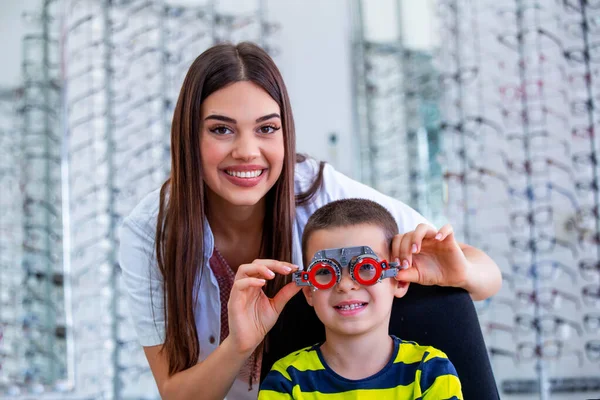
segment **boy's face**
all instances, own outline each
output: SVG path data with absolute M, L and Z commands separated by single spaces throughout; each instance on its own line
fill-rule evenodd
M 341 281 L 331 289 L 314 291 L 309 287 L 304 287 L 303 292 L 309 305 L 313 306 L 317 315 L 328 331 L 332 331 L 340 335 L 358 335 L 377 329 L 388 330 L 390 315 L 394 296 L 403 297 L 408 288 L 408 283 L 399 282 L 392 278 L 385 279 L 371 286 L 363 286 L 357 283 L 351 278 L 347 267 L 343 267 Z M 383 230 L 377 226 L 369 224 L 356 225 L 315 231 L 311 235 L 307 243 L 306 252 L 306 258 L 311 259 L 317 251 L 325 249 L 358 246 L 368 246 L 376 253 L 380 260 L 384 259 L 389 261 L 389 243 L 386 239 Z

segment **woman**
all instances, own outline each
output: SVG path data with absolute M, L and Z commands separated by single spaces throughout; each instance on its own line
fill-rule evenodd
M 440 241 L 453 233 L 447 225 L 437 233 L 423 217 L 406 205 L 346 177 L 327 165 L 296 155 L 294 124 L 287 91 L 277 67 L 265 52 L 253 44 L 243 43 L 236 46 L 225 44 L 212 47 L 196 58 L 186 75 L 174 113 L 171 138 L 172 174 L 160 190 L 149 194 L 125 220 L 120 231 L 121 246 L 119 257 L 135 327 L 163 399 L 229 399 L 255 398 L 262 355 L 262 342 L 288 300 L 298 292 L 298 288 L 289 283 L 289 274 L 302 263 L 299 239 L 308 216 L 317 208 L 332 200 L 347 197 L 369 198 L 387 207 L 396 218 L 401 232 L 415 231 L 408 235 L 398 235 L 393 241 L 393 256 L 410 265 L 415 257 L 414 267 L 399 273 L 397 279 L 425 284 L 463 287 L 476 299 L 488 298 L 500 288 L 501 279 L 498 267 L 483 252 L 468 246 L 455 244 L 448 247 L 445 257 L 435 258 L 418 254 L 422 238 L 437 236 Z

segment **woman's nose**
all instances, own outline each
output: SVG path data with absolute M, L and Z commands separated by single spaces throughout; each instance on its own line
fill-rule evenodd
M 232 152 L 232 156 L 236 159 L 247 160 L 251 160 L 256 158 L 260 155 L 260 151 L 259 144 L 257 139 L 253 133 L 241 133 L 236 139 L 234 144 L 234 148 Z

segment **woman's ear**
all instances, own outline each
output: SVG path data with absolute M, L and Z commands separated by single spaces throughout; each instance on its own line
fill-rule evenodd
M 306 286 L 302 288 L 302 291 L 306 299 L 307 303 L 311 306 L 313 306 L 313 293 L 314 293 L 311 286 Z
M 402 298 L 407 292 L 409 286 L 409 282 L 403 281 L 396 281 L 396 287 L 394 291 L 394 296 L 398 298 Z

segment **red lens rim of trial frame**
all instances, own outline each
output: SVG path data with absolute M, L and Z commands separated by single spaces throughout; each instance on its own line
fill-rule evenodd
M 325 290 L 330 288 L 334 286 L 337 282 L 337 274 L 335 269 L 332 265 L 328 263 L 323 261 L 319 261 L 311 266 L 310 270 L 308 272 L 309 276 L 309 280 L 314 287 L 321 290 Z M 319 283 L 316 278 L 316 272 L 323 268 L 330 270 L 332 278 L 330 282 L 324 285 Z
M 371 257 L 364 257 L 355 263 L 353 269 L 353 277 L 355 281 L 362 285 L 368 286 L 372 285 L 378 281 L 382 273 L 382 269 L 381 265 L 378 261 Z M 361 267 L 366 264 L 374 265 L 376 271 L 373 279 L 367 281 L 361 278 L 359 272 Z

